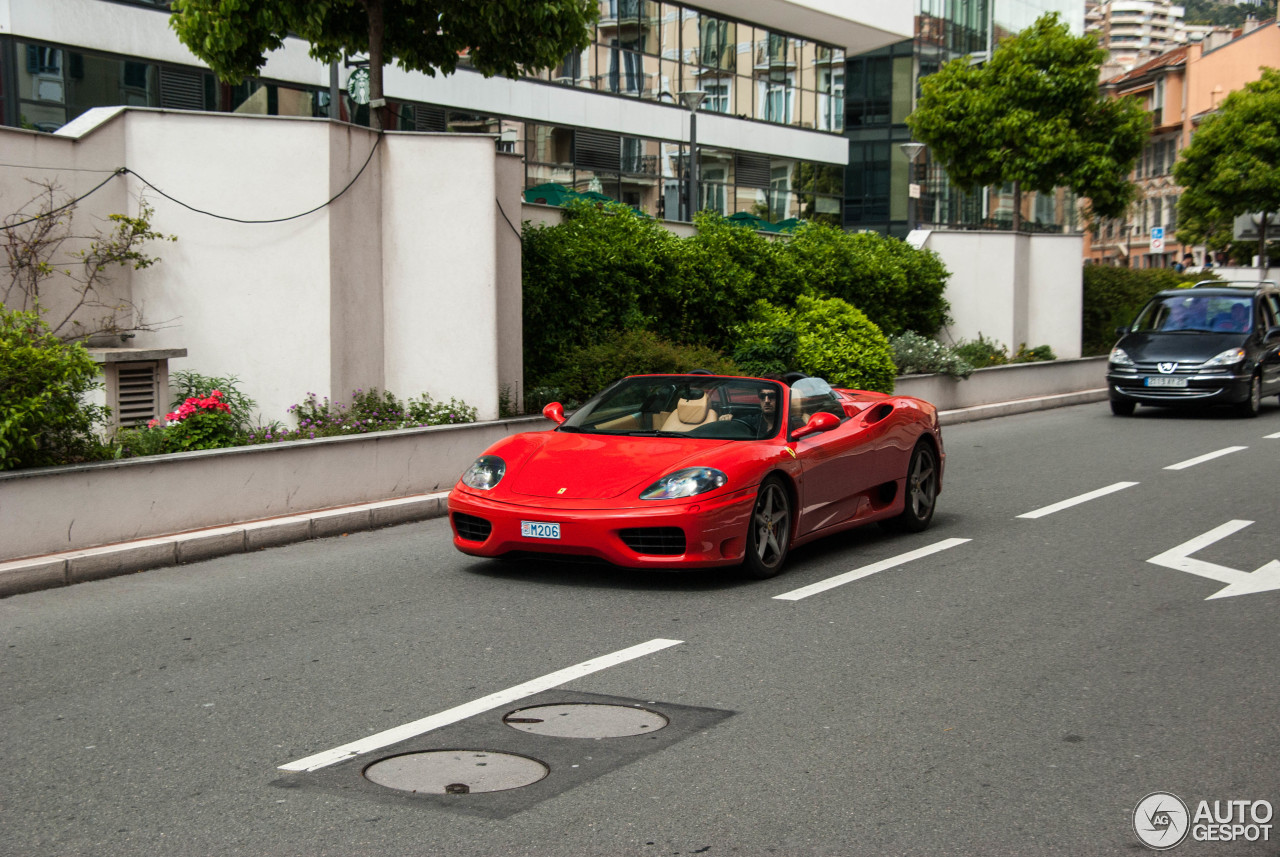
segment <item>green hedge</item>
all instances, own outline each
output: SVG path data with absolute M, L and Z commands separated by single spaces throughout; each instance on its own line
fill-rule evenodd
M 1149 299 L 1161 290 L 1187 286 L 1204 279 L 1216 279 L 1212 274 L 1181 274 L 1169 269 L 1136 269 L 1095 265 L 1086 265 L 1083 271 L 1082 350 L 1085 356 L 1107 354 L 1117 339 L 1114 329 L 1131 324 L 1138 312 Z
M 826 225 L 805 224 L 789 240 L 767 240 L 756 232 L 707 211 L 696 216 L 697 235 L 678 238 L 654 220 L 638 217 L 626 206 L 573 203 L 566 210 L 566 222 L 553 226 L 523 226 L 524 350 L 526 389 L 550 386 L 554 375 L 571 367 L 573 349 L 601 344 L 621 331 L 648 330 L 665 341 L 731 353 L 739 343 L 734 332 L 750 320 L 757 300 L 792 312 L 802 294 L 818 300 L 837 297 L 857 308 L 873 326 L 894 333 L 909 329 L 932 335 L 947 321 L 947 304 L 942 295 L 948 274 L 935 254 L 877 235 L 854 235 Z

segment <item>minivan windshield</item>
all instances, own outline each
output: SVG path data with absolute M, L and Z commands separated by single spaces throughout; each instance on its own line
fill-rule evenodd
M 694 375 L 690 376 L 640 376 L 623 379 L 588 402 L 560 426 L 561 431 L 616 435 L 659 437 L 669 436 L 732 440 L 757 440 L 777 435 L 782 407 L 782 385 L 771 381 Z
M 1131 329 L 1134 332 L 1202 332 L 1247 333 L 1252 327 L 1252 303 L 1249 296 L 1193 294 L 1159 297 L 1155 298 L 1142 310 Z

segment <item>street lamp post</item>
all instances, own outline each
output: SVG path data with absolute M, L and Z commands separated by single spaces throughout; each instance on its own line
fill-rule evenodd
M 681 103 L 690 111 L 690 144 L 686 207 L 688 219 L 692 223 L 694 214 L 698 207 L 697 195 L 698 187 L 696 120 L 697 110 L 707 94 L 701 90 L 688 90 L 680 92 Z
M 909 184 L 908 188 L 909 200 L 908 225 L 910 232 L 915 230 L 917 223 L 917 209 L 920 192 L 919 186 L 914 180 L 917 160 L 926 148 L 925 144 L 917 142 L 907 142 L 900 144 L 900 148 L 907 158 L 909 166 L 908 174 Z

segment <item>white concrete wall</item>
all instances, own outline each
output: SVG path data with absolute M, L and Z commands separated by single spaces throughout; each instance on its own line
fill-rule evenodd
M 461 398 L 487 419 L 496 417 L 499 386 L 520 374 L 519 349 L 507 349 L 500 378 L 498 341 L 519 340 L 519 259 L 506 250 L 506 312 L 499 323 L 498 230 L 510 231 L 498 214 L 498 197 L 518 212 L 519 170 L 499 171 L 492 137 L 387 133 L 376 151 L 377 134 L 321 120 L 113 108 L 92 111 L 53 136 L 0 127 L 0 161 L 20 167 L 0 170 L 0 200 L 19 204 L 30 196 L 26 178 L 59 178 L 69 192 L 84 193 L 117 166 L 131 171 L 80 203 L 83 221 L 137 208 L 139 195 L 154 207 L 153 228 L 179 238 L 144 248 L 162 261 L 149 269 L 114 274 L 116 294 L 134 299 L 152 320 L 173 320 L 167 328 L 139 334 L 131 345 L 144 348 L 186 348 L 188 357 L 172 360 L 170 370 L 239 378 L 241 391 L 257 400 L 264 418 L 289 422 L 287 409 L 310 393 L 344 402 L 354 388 L 381 387 L 405 399 L 426 393 L 437 399 Z M 204 211 L 243 221 L 285 218 L 319 207 L 317 211 L 279 223 L 246 223 L 209 216 Z M 357 175 L 373 150 L 368 168 L 339 200 L 323 206 Z M 81 173 L 70 170 L 78 165 L 109 172 Z
M 1030 348 L 1049 344 L 1059 358 L 1075 358 L 1081 356 L 1082 266 L 1082 237 L 1057 235 L 1015 235 L 1011 233 L 975 231 L 932 231 L 923 245 L 938 254 L 951 274 L 946 293 L 954 321 L 943 333 L 944 341 L 976 340 L 980 334 L 1009 347 L 1012 353 L 1023 342 Z

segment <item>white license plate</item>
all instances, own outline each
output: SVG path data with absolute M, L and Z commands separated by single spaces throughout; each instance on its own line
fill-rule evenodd
M 1187 379 L 1183 377 L 1161 376 L 1156 377 L 1147 377 L 1145 380 L 1145 386 L 1150 387 L 1167 387 L 1184 388 L 1188 386 Z
M 526 538 L 547 539 L 557 540 L 561 538 L 559 523 L 528 521 L 521 521 L 521 535 Z

